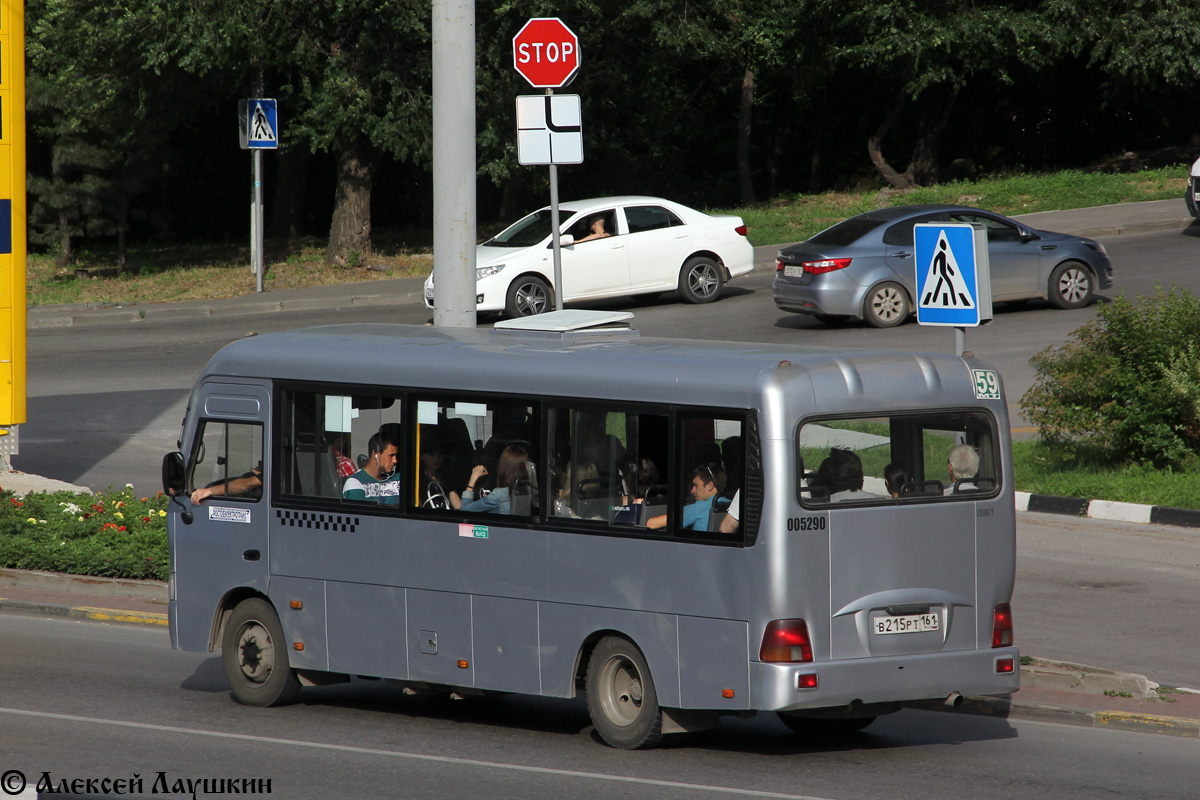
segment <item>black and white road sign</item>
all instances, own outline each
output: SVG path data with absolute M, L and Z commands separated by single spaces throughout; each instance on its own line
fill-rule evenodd
M 535 95 L 517 97 L 518 159 L 521 165 L 578 164 L 583 162 L 583 143 L 581 117 L 581 103 L 579 95 Z
M 976 326 L 991 317 L 990 282 L 988 274 L 986 233 L 967 223 L 919 223 L 914 226 L 916 281 L 917 292 L 916 303 L 918 323 L 926 325 L 965 327 Z

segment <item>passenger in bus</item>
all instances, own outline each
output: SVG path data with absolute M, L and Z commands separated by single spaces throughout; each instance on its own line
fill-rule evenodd
M 447 480 L 443 479 L 442 470 L 446 459 L 444 445 L 437 443 L 424 448 L 420 458 L 421 470 L 420 484 L 424 495 L 417 501 L 424 507 L 440 510 L 457 509 L 461 508 L 461 496 L 456 492 L 447 488 Z
M 623 505 L 615 508 L 616 512 L 613 517 L 613 523 L 630 524 L 638 525 L 646 495 L 659 481 L 658 471 L 653 459 L 643 458 L 638 461 L 629 461 L 621 468 L 622 480 L 628 490 L 631 485 L 634 494 L 627 494 L 623 499 Z
M 461 511 L 507 514 L 511 513 L 512 494 L 514 486 L 522 479 L 528 479 L 526 463 L 529 457 L 525 447 L 519 444 L 512 444 L 505 448 L 498 460 L 496 479 L 496 487 L 487 495 L 476 500 L 476 485 L 489 472 L 482 463 L 473 468 L 469 482 L 461 497 Z
M 680 523 L 681 529 L 696 530 L 706 530 L 714 498 L 724 489 L 726 477 L 722 466 L 714 464 L 693 469 L 691 493 L 696 502 L 683 506 Z M 667 523 L 667 515 L 663 514 L 650 518 L 646 527 L 653 529 L 665 528 Z
M 948 456 L 948 468 L 951 485 L 944 490 L 947 495 L 956 491 L 977 489 L 977 485 L 973 481 L 978 472 L 980 461 L 979 454 L 973 446 L 962 442 L 952 447 Z
M 722 520 L 719 527 L 719 531 L 723 533 L 736 533 L 740 526 L 740 489 L 735 493 L 726 512 L 726 516 Z
M 226 496 L 245 496 L 255 500 L 261 497 L 262 484 L 262 466 L 260 462 L 256 467 L 240 476 L 227 481 L 221 480 L 195 490 L 190 497 L 192 503 L 199 504 L 209 497 Z
M 828 457 L 822 461 L 812 479 L 812 483 L 828 490 L 830 502 L 843 502 L 870 499 L 879 499 L 878 495 L 862 490 L 864 480 L 861 460 L 857 454 L 847 448 L 833 447 Z
M 898 498 L 904 485 L 909 482 L 908 476 L 903 466 L 904 465 L 894 462 L 889 464 L 884 468 L 883 475 L 884 481 L 887 489 L 892 498 Z
M 563 465 L 560 476 L 560 487 L 557 494 L 554 515 L 580 518 L 572 506 L 573 502 L 577 504 L 580 497 L 579 486 L 589 486 L 594 482 L 598 483 L 599 479 L 598 471 L 593 463 L 585 460 L 574 466 L 571 461 L 566 461 Z
M 365 465 L 346 480 L 342 490 L 343 498 L 351 500 L 364 500 L 387 505 L 399 506 L 400 484 L 397 468 L 398 463 L 399 443 L 394 430 L 389 426 L 387 430 L 382 429 L 368 440 L 368 457 Z

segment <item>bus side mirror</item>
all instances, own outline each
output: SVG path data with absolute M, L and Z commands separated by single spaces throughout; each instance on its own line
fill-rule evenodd
M 164 456 L 162 467 L 162 480 L 164 492 L 170 496 L 178 496 L 184 492 L 186 475 L 185 462 L 182 453 L 177 451 L 168 453 Z

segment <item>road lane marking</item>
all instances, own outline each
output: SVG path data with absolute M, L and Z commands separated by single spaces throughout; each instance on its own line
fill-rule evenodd
M 708 792 L 718 794 L 786 800 L 830 800 L 814 796 L 787 794 L 766 791 L 661 780 L 552 768 L 509 764 L 470 759 L 313 742 L 252 735 L 169 726 L 0 707 L 0 714 L 5 714 L 78 723 L 86 723 L 151 731 L 299 747 L 367 755 L 373 755 L 438 763 L 487 768 L 560 777 L 577 778 L 665 788 Z

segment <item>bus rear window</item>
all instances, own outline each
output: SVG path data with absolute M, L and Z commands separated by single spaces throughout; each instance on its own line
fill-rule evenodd
M 983 411 L 947 411 L 912 414 L 807 421 L 799 430 L 797 442 L 797 490 L 801 503 L 806 506 L 846 503 L 869 504 L 937 500 L 976 499 L 995 495 L 999 488 L 1001 467 L 993 418 Z

